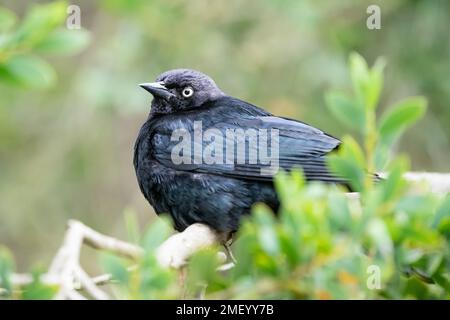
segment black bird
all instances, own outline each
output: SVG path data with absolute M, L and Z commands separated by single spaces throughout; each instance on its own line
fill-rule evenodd
M 203 132 L 212 128 L 223 135 L 223 147 L 228 141 L 225 130 L 232 129 L 278 130 L 278 166 L 287 171 L 297 167 L 301 168 L 307 180 L 313 180 L 345 184 L 344 180 L 330 173 L 327 168 L 325 156 L 340 146 L 340 141 L 328 134 L 307 124 L 294 120 L 275 116 L 256 106 L 225 94 L 209 76 L 197 71 L 186 69 L 175 69 L 159 75 L 154 83 L 147 83 L 139 85 L 153 95 L 150 114 L 140 130 L 134 149 L 134 165 L 140 189 L 157 214 L 168 213 L 174 222 L 175 230 L 182 231 L 190 225 L 197 222 L 206 224 L 221 232 L 232 232 L 238 229 L 240 218 L 249 213 L 252 205 L 256 202 L 264 202 L 276 211 L 279 204 L 273 185 L 273 174 L 261 174 L 265 165 L 261 163 L 239 162 L 234 154 L 230 162 L 206 163 L 202 161 L 186 162 L 174 161 L 172 151 L 179 141 L 179 134 L 175 140 L 172 135 L 178 130 L 194 135 L 195 123 L 201 121 Z M 185 150 L 191 157 L 202 156 L 198 150 L 205 150 L 211 141 L 196 141 L 194 136 L 191 148 Z M 250 156 L 249 137 L 245 141 L 245 157 Z M 213 155 L 220 155 L 220 150 L 214 150 Z

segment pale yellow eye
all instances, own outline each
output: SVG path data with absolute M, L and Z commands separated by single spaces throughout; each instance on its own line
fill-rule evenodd
M 190 87 L 185 87 L 182 91 L 182 95 L 186 98 L 188 98 L 192 96 L 194 92 L 194 90 Z

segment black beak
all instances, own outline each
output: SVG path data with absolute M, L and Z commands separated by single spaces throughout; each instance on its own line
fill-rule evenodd
M 165 87 L 163 82 L 154 82 L 152 83 L 143 83 L 138 85 L 149 92 L 155 97 L 164 98 L 162 99 L 168 100 L 175 95 L 172 93 Z

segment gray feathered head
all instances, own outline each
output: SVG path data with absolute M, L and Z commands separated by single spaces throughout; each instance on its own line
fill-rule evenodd
M 156 78 L 156 82 L 139 84 L 140 86 L 151 93 L 154 98 L 152 102 L 151 114 L 166 114 L 195 108 L 201 106 L 207 102 L 212 101 L 224 95 L 224 94 L 217 86 L 213 79 L 201 72 L 189 69 L 174 69 L 161 74 Z

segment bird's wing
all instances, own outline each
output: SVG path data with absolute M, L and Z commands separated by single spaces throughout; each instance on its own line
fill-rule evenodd
M 172 130 L 156 130 L 152 138 L 153 150 L 153 157 L 163 165 L 181 171 L 186 171 L 196 173 L 205 173 L 252 180 L 271 181 L 277 168 L 289 171 L 296 167 L 302 169 L 307 179 L 341 183 L 345 182 L 328 171 L 325 156 L 339 146 L 340 141 L 318 129 L 304 123 L 289 119 L 268 115 L 264 116 L 229 117 L 218 122 L 208 121 L 208 125 L 203 127 L 203 133 L 206 134 L 208 129 L 213 129 L 216 136 L 221 135 L 213 141 L 205 135 L 204 139 L 194 138 L 190 139 L 191 144 L 181 152 L 179 146 L 180 140 L 171 138 Z M 193 124 L 191 119 L 184 122 L 178 121 L 192 137 L 193 133 Z M 242 142 L 237 142 L 236 136 L 243 132 L 235 130 L 243 130 L 245 134 L 245 148 L 242 150 Z M 278 135 L 278 155 L 271 153 L 270 145 L 275 147 L 276 131 Z M 190 151 L 190 161 L 185 161 L 181 164 L 179 155 Z M 205 155 L 211 154 L 212 149 L 215 149 L 213 155 L 217 156 L 215 162 L 205 160 Z M 258 143 L 250 143 L 252 130 L 258 134 Z M 249 161 L 250 157 L 257 155 L 256 163 Z M 268 151 L 267 157 L 263 158 L 260 151 Z M 264 148 L 263 142 L 265 137 L 269 148 Z M 238 156 L 244 159 L 245 163 L 238 161 Z M 228 154 L 226 150 L 234 150 L 233 154 Z M 176 145 L 178 146 L 177 152 L 173 152 Z M 245 157 L 239 151 L 244 150 Z M 235 136 L 229 133 L 234 130 Z M 173 123 L 169 126 L 173 129 Z

